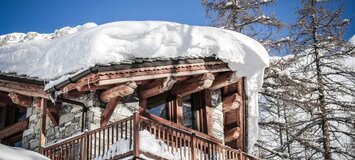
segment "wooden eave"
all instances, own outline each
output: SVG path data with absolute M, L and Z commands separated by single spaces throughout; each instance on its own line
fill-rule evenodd
M 128 82 L 136 82 L 137 84 L 144 83 L 146 81 L 160 79 L 169 77 L 173 77 L 177 79 L 181 79 L 183 77 L 199 75 L 206 73 L 213 73 L 226 72 L 230 70 L 227 64 L 221 61 L 217 60 L 216 61 L 212 61 L 200 63 L 171 65 L 152 67 L 146 67 L 138 68 L 126 69 L 111 71 L 104 71 L 96 73 L 92 73 L 81 78 L 75 82 L 69 84 L 65 86 L 59 90 L 59 94 L 67 93 L 74 90 L 79 91 L 86 91 L 91 90 L 104 89 L 112 87 L 112 85 L 120 84 Z
M 36 85 L 32 84 L 22 83 L 11 81 L 4 80 L 0 79 L 0 91 L 6 92 L 9 93 L 15 93 L 26 96 L 33 97 L 39 97 L 48 99 L 49 98 L 48 94 L 44 91 L 44 86 Z

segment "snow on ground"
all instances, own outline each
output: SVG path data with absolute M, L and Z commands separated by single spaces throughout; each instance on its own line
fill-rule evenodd
M 38 153 L 20 148 L 16 147 L 12 147 L 1 144 L 0 145 L 0 160 L 50 160 L 50 159 Z
M 162 57 L 166 58 L 179 57 L 208 57 L 214 55 L 228 64 L 231 70 L 235 71 L 238 77 L 246 76 L 247 80 L 246 84 L 247 88 L 248 104 L 248 132 L 249 138 L 248 143 L 249 149 L 257 141 L 257 120 L 258 118 L 257 93 L 262 84 L 264 68 L 268 66 L 269 62 L 269 57 L 267 52 L 263 46 L 255 40 L 239 33 L 214 27 L 192 26 L 170 22 L 156 21 L 124 21 L 109 23 L 97 26 L 91 23 L 85 25 L 68 34 L 59 35 L 53 39 L 41 38 L 21 42 L 21 40 L 15 40 L 7 45 L 0 47 L 0 71 L 5 72 L 15 72 L 18 74 L 25 74 L 32 77 L 39 77 L 40 79 L 53 81 L 45 86 L 47 89 L 71 76 L 71 74 L 88 68 L 97 64 L 114 63 L 118 63 L 124 60 L 136 57 Z

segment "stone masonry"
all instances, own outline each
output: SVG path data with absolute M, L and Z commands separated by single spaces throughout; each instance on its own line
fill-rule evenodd
M 54 126 L 47 116 L 46 137 L 46 145 L 49 145 L 58 141 L 72 136 L 81 133 L 82 107 L 73 104 L 63 103 L 62 108 L 59 114 L 60 117 L 58 126 Z M 98 100 L 98 95 L 94 93 L 90 93 L 76 98 L 72 100 L 84 103 L 89 109 L 86 114 L 85 125 L 84 129 L 91 130 L 95 129 L 100 127 L 100 121 L 102 113 L 104 109 L 102 106 L 105 106 Z M 31 150 L 38 151 L 39 145 L 40 114 L 40 110 L 34 107 L 30 107 L 27 109 L 27 113 L 26 117 L 29 118 L 29 124 L 28 129 L 23 132 L 23 147 Z M 122 119 L 128 117 L 132 115 L 139 105 L 139 99 L 136 92 L 131 95 L 122 98 L 113 113 L 109 121 L 111 123 Z M 222 140 L 223 140 L 223 117 L 222 108 L 221 91 L 213 91 L 211 101 L 212 101 L 213 125 L 213 132 L 214 136 Z

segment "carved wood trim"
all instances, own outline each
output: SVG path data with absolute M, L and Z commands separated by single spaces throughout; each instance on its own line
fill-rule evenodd
M 113 99 L 117 97 L 124 97 L 124 96 L 132 94 L 137 87 L 136 83 L 134 82 L 129 82 L 127 83 L 118 85 L 115 87 L 108 89 L 101 93 L 100 98 L 101 101 L 107 103 L 111 101 Z

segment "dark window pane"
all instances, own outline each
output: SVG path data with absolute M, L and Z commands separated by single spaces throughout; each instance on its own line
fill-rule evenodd
M 154 115 L 161 117 L 165 119 L 167 119 L 167 112 L 166 107 L 167 109 L 167 104 L 164 102 L 161 103 L 147 107 L 147 112 Z
M 193 123 L 194 119 L 193 114 L 193 108 L 192 103 L 191 96 L 185 96 L 187 97 L 183 97 L 182 103 L 183 111 L 183 125 L 186 127 L 193 128 Z

